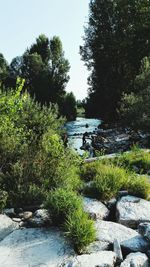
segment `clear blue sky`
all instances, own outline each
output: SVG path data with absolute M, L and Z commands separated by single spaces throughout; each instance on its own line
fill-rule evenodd
M 28 48 L 42 32 L 50 38 L 55 35 L 59 36 L 62 41 L 65 53 L 65 57 L 69 60 L 71 66 L 70 75 L 70 81 L 67 86 L 67 91 L 73 91 L 77 99 L 83 99 L 87 94 L 87 78 L 88 74 L 86 68 L 80 58 L 79 51 L 79 45 L 83 44 L 82 38 L 84 31 L 83 27 L 87 21 L 89 0 L 0 0 L 0 26 L 0 51 L 9 63 L 14 57 L 24 54 L 22 53 Z

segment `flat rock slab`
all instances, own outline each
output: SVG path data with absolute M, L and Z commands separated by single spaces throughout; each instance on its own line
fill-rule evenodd
M 28 229 L 16 230 L 8 236 L 2 241 L 0 243 L 0 266 L 7 267 L 54 267 L 59 266 L 62 262 L 75 255 L 74 251 L 69 244 L 60 231 L 54 228 L 46 230 L 42 229 L 30 228 Z
M 109 212 L 109 211 L 105 205 L 101 202 L 95 199 L 84 197 L 83 199 L 83 203 L 85 212 L 87 212 L 90 216 L 91 218 L 95 220 L 98 219 L 104 220 L 108 218 Z
M 149 248 L 149 242 L 147 241 L 139 234 L 134 230 L 120 224 L 112 222 L 102 221 L 99 220 L 95 222 L 96 232 L 96 237 L 97 241 L 106 242 L 110 244 L 113 244 L 114 240 L 117 239 L 121 246 L 121 247 L 124 251 L 131 252 L 139 252 L 137 251 L 143 252 L 147 251 Z
M 0 215 L 0 242 L 3 239 L 12 232 L 17 229 L 18 225 L 17 223 L 12 221 L 8 216 L 1 214 Z
M 128 195 L 129 196 L 122 197 L 119 202 L 118 200 L 117 207 L 117 221 L 121 224 L 128 226 L 128 227 L 136 229 L 141 222 L 150 222 L 150 202 L 140 198 Z
M 147 256 L 146 255 L 146 254 L 138 252 L 136 253 L 130 253 L 122 263 L 120 267 L 130 267 L 132 266 L 135 267 L 133 266 L 138 267 L 149 267 L 149 260 Z
M 114 266 L 116 262 L 116 256 L 114 252 L 108 251 L 102 251 L 100 252 L 95 253 L 88 255 L 83 254 L 85 255 L 76 256 L 73 260 L 68 263 L 63 266 L 65 267 L 96 267 L 94 266 L 103 267 L 114 267 Z

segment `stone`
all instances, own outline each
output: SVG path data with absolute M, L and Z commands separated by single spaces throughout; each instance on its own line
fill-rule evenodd
M 51 228 L 47 230 L 43 229 L 35 229 L 29 228 L 27 229 L 20 229 L 12 233 L 8 236 L 2 241 L 0 243 L 0 266 L 4 267 L 8 267 L 12 266 L 17 267 L 25 267 L 29 266 L 33 267 L 38 266 L 36 267 L 42 266 L 53 267 L 57 267 L 61 265 L 61 263 L 65 261 L 71 257 L 75 256 L 75 253 L 68 240 L 65 238 L 63 233 L 56 228 Z
M 3 211 L 5 215 L 10 216 L 8 217 L 12 217 L 16 215 L 15 212 L 14 208 L 7 208 L 9 209 L 4 209 L 4 211 Z
M 24 220 L 30 220 L 28 219 L 32 218 L 33 214 L 31 211 L 26 211 L 24 212 L 23 212 L 22 216 Z
M 93 241 L 95 242 L 93 242 L 84 249 L 84 253 L 87 254 L 95 253 L 96 252 L 110 250 L 110 246 L 109 242 Z
M 110 244 L 114 244 L 113 243 L 116 238 L 120 244 L 122 249 L 124 253 L 134 252 L 138 252 L 138 251 L 142 252 L 146 252 L 149 248 L 149 242 L 146 240 L 139 234 L 134 230 L 120 224 L 112 222 L 99 220 L 95 222 L 96 234 L 96 239 L 97 241 L 106 242 Z
M 146 255 L 146 254 L 139 252 L 135 253 L 130 253 L 122 263 L 120 267 L 149 267 L 149 260 L 147 256 Z
M 114 267 L 116 262 L 116 256 L 114 252 L 110 251 L 99 251 L 101 252 L 94 253 L 87 255 L 89 254 L 85 254 L 78 256 L 77 256 L 69 262 L 62 266 L 67 267 L 107 267 Z
M 4 239 L 5 237 L 18 228 L 18 224 L 12 221 L 8 216 L 0 214 L 0 240 Z
M 88 213 L 91 218 L 95 220 L 99 219 L 103 220 L 107 219 L 109 215 L 109 211 L 105 205 L 101 202 L 95 199 L 90 198 L 86 197 L 84 197 L 83 200 L 84 211 Z
M 147 222 L 139 224 L 138 228 L 138 232 L 146 239 L 150 241 L 150 223 L 145 223 Z
M 38 210 L 34 213 L 33 218 L 31 218 L 28 222 L 30 226 L 35 227 L 50 226 L 52 223 L 50 216 L 48 212 L 48 210 L 44 209 L 40 209 Z
M 21 219 L 19 218 L 12 218 L 13 221 L 17 223 L 20 223 L 21 221 Z
M 123 197 L 118 201 L 117 206 L 117 220 L 119 223 L 131 228 L 136 229 L 141 222 L 150 222 L 150 202 L 140 198 L 128 195 L 128 196 Z
M 116 255 L 117 259 L 117 263 L 121 263 L 123 261 L 123 257 L 121 247 L 119 241 L 116 239 L 115 238 L 113 245 L 114 251 Z
M 126 190 L 121 190 L 123 191 L 119 191 L 118 194 L 118 198 L 120 198 L 124 196 L 127 196 L 128 195 L 128 191 Z

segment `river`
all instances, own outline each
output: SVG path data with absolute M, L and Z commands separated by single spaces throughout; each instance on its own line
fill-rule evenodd
M 66 125 L 66 129 L 67 129 L 69 145 L 70 145 L 81 155 L 82 155 L 84 151 L 79 148 L 82 146 L 82 139 L 83 133 L 87 132 L 88 134 L 93 133 L 98 126 L 100 123 L 101 125 L 101 121 L 97 119 L 93 119 L 83 118 L 78 117 L 77 116 L 76 121 L 67 122 Z M 90 140 L 89 141 L 90 143 Z

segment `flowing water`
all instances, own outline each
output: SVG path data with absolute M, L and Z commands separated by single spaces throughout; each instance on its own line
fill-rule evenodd
M 101 121 L 97 119 L 90 119 L 77 117 L 76 121 L 67 122 L 66 125 L 66 127 L 68 135 L 69 144 L 81 155 L 82 155 L 84 151 L 79 148 L 82 146 L 82 138 L 84 133 L 86 132 L 90 134 L 91 133 L 93 133 L 98 126 L 100 123 L 101 125 Z M 90 138 L 89 141 L 90 143 Z

